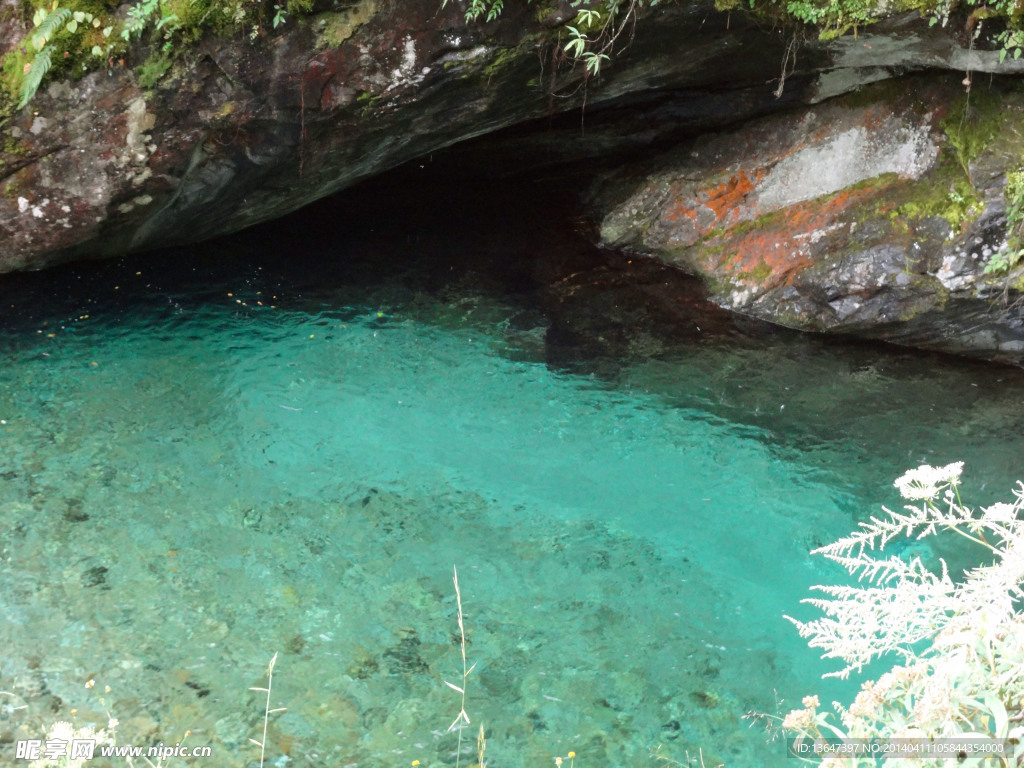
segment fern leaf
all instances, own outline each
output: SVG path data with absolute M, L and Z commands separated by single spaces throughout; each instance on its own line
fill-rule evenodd
M 41 52 L 42 49 L 55 32 L 71 17 L 71 10 L 66 8 L 57 8 L 50 12 L 38 27 L 33 32 L 31 36 L 32 46 Z
M 35 56 L 29 70 L 25 75 L 21 89 L 21 98 L 17 108 L 22 109 L 34 96 L 51 65 L 51 57 L 54 49 L 53 45 L 48 45 Z

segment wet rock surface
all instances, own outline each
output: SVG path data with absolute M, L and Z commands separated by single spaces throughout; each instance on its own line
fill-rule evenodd
M 600 237 L 605 245 L 652 254 L 704 279 L 716 303 L 744 314 L 799 329 L 857 335 L 1011 362 L 1021 362 L 1024 331 L 1018 300 L 1019 270 L 985 269 L 1010 249 L 1005 176 L 1021 166 L 1024 143 L 1016 127 L 1024 102 L 1013 84 L 969 93 L 960 81 L 914 78 L 896 84 L 865 88 L 859 94 L 758 121 L 731 132 L 708 136 L 605 178 L 595 188 L 593 200 L 600 213 Z
M 78 258 L 109 256 L 205 239 L 273 219 L 400 164 L 476 136 L 542 116 L 618 102 L 631 109 L 612 117 L 586 148 L 562 147 L 562 157 L 574 158 L 647 144 L 676 127 L 680 111 L 650 93 L 682 89 L 690 123 L 717 124 L 774 108 L 763 75 L 778 62 L 785 40 L 738 22 L 726 29 L 724 17 L 698 2 L 666 10 L 637 26 L 645 45 L 628 48 L 600 78 L 583 86 L 583 70 L 558 59 L 560 28 L 572 15 L 568 7 L 536 21 L 529 5 L 511 7 L 493 24 L 466 24 L 463 7 L 426 0 L 390 4 L 365 1 L 290 21 L 280 32 L 236 39 L 204 39 L 150 88 L 139 83 L 145 50 L 77 80 L 45 84 L 30 104 L 0 128 L 0 238 L 0 271 L 31 269 Z M 716 95 L 710 118 L 700 106 L 701 88 L 731 92 L 732 104 Z M 639 132 L 633 129 L 646 104 L 661 115 Z M 743 66 L 734 66 L 737 50 L 748 52 Z M 9 30 L 13 41 L 29 30 Z
M 33 269 L 77 259 L 113 256 L 209 239 L 274 219 L 404 163 L 487 134 L 496 137 L 467 149 L 465 163 L 478 178 L 498 179 L 585 162 L 577 184 L 586 187 L 596 169 L 609 170 L 587 195 L 603 244 L 648 254 L 702 278 L 721 307 L 799 329 L 848 333 L 1019 363 L 1024 340 L 1016 299 L 1017 274 L 983 272 L 993 257 L 1010 249 L 1005 203 L 1006 173 L 1020 167 L 1024 143 L 1013 128 L 1024 106 L 1011 85 L 986 101 L 980 73 L 1016 74 L 1024 66 L 970 41 L 956 28 L 931 28 L 915 15 L 899 17 L 831 42 L 805 40 L 699 1 L 655 8 L 638 21 L 634 38 L 596 77 L 584 82 L 582 67 L 559 59 L 558 42 L 574 12 L 566 3 L 544 11 L 511 5 L 494 23 L 466 24 L 463 7 L 426 0 L 392 3 L 361 0 L 292 19 L 280 30 L 232 39 L 203 38 L 148 88 L 140 75 L 152 51 L 140 50 L 78 80 L 49 81 L 30 104 L 0 127 L 0 272 Z M 31 24 L 10 12 L 0 15 L 0 48 L 11 49 Z M 969 155 L 952 133 L 975 135 Z

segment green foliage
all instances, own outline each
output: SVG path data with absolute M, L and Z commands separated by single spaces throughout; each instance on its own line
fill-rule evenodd
M 1024 168 L 1006 173 L 1007 182 L 1004 194 L 1006 202 L 1006 215 L 1009 234 L 1006 247 L 994 254 L 984 269 L 984 274 L 995 274 L 1008 272 L 1019 264 L 1024 257 L 1024 238 L 1021 233 L 1024 226 Z
M 1005 196 L 1007 204 L 1007 221 L 1015 229 L 1019 229 L 1024 219 L 1024 168 L 1006 173 L 1007 183 L 1005 190 Z
M 982 20 L 995 19 L 997 23 L 1005 24 L 1005 28 L 995 36 L 1000 45 L 1000 62 L 1009 56 L 1015 59 L 1020 58 L 1024 41 L 1024 32 L 1021 28 L 1022 10 L 1017 0 L 963 0 L 965 10 L 973 8 L 969 13 L 968 29 L 980 29 Z M 949 0 L 939 4 L 948 15 Z
M 274 3 L 273 8 L 275 12 L 272 21 L 272 27 L 276 29 L 285 23 L 289 14 L 294 16 L 306 14 L 312 11 L 313 5 L 313 0 L 287 0 L 287 2 Z
M 104 11 L 101 3 L 96 0 L 73 0 L 70 7 L 60 7 L 59 0 L 54 0 L 49 7 L 36 8 L 33 18 L 34 27 L 21 42 L 3 57 L 3 85 L 8 93 L 18 95 L 17 107 L 12 103 L 6 107 L 7 115 L 26 106 L 35 95 L 47 74 L 55 70 L 76 76 L 101 62 L 95 57 L 106 53 L 98 45 L 111 31 L 112 27 L 102 30 Z M 82 55 L 91 48 L 91 53 Z
M 71 13 L 69 9 L 56 7 L 48 13 L 44 15 L 42 10 L 37 10 L 34 20 L 37 28 L 30 34 L 30 43 L 32 47 L 41 52 L 55 32 L 59 30 L 61 26 L 71 18 Z M 69 31 L 74 32 L 75 28 L 69 28 Z
M 1001 44 L 1000 57 L 1000 62 L 1004 61 L 1008 55 L 1012 55 L 1012 58 L 1017 59 L 1021 57 L 1024 46 L 1024 30 L 1010 28 L 1005 30 L 999 34 L 998 39 Z
M 28 71 L 23 80 L 20 93 L 20 100 L 17 106 L 19 110 L 26 106 L 36 93 L 44 77 L 51 67 L 52 54 L 54 49 L 52 45 L 45 47 L 36 54 Z
M 1009 56 L 1020 58 L 1024 45 L 1024 32 L 1021 28 L 1023 15 L 1016 0 L 899 0 L 895 3 L 880 3 L 870 0 L 786 0 L 784 7 L 786 16 L 803 24 L 818 28 L 820 39 L 827 40 L 840 36 L 851 30 L 856 34 L 859 27 L 874 23 L 887 16 L 907 10 L 916 10 L 929 17 L 930 25 L 946 25 L 953 10 L 959 10 L 968 16 L 966 32 L 978 32 L 984 19 L 993 19 L 1006 26 L 995 38 L 1001 47 L 1000 61 Z M 780 0 L 750 0 L 750 8 L 770 16 Z M 727 6 L 729 10 L 740 5 L 739 0 L 716 0 L 716 7 Z
M 637 12 L 645 5 L 656 6 L 660 0 L 608 0 L 594 7 L 584 4 L 587 0 L 574 0 L 569 5 L 578 11 L 572 25 L 565 26 L 569 39 L 563 45 L 564 54 L 584 64 L 586 76 L 598 75 L 603 64 L 609 61 L 617 40 L 635 20 Z
M 602 63 L 610 58 L 608 54 L 601 52 L 596 52 L 587 48 L 594 42 L 575 26 L 566 26 L 571 38 L 563 47 L 565 54 L 577 60 L 583 60 L 586 71 L 590 74 L 597 74 Z M 600 18 L 600 14 L 593 11 L 580 11 L 581 18 L 586 13 L 592 14 L 591 18 Z
M 792 620 L 812 647 L 824 649 L 824 657 L 841 659 L 847 666 L 835 675 L 843 677 L 885 654 L 897 654 L 903 662 L 874 681 L 867 682 L 848 708 L 836 704 L 836 713 L 820 712 L 817 695 L 803 698 L 803 708 L 789 712 L 782 727 L 803 739 L 871 739 L 980 737 L 1017 740 L 1024 737 L 1024 611 L 1022 607 L 1024 576 L 1024 484 L 1018 484 L 1012 503 L 996 503 L 978 512 L 963 505 L 958 494 L 962 462 L 938 468 L 923 466 L 907 473 L 895 482 L 904 498 L 914 503 L 861 524 L 857 533 L 814 551 L 844 566 L 863 585 L 815 587 L 827 597 L 805 600 L 823 611 L 826 617 L 807 623 Z M 979 547 L 982 564 L 955 580 L 942 560 L 937 573 L 918 557 L 882 556 L 883 549 L 897 538 L 925 539 L 939 531 L 953 531 Z M 852 768 L 877 764 L 875 755 L 850 756 L 841 763 Z M 1004 760 L 973 755 L 972 765 L 1008 765 Z M 942 760 L 925 760 L 919 765 L 946 765 Z
M 493 21 L 500 15 L 503 9 L 503 0 L 471 0 L 470 4 L 466 12 L 465 17 L 467 22 L 472 22 L 483 16 L 485 17 L 487 22 Z
M 143 87 L 153 87 L 170 69 L 174 59 L 207 32 L 224 34 L 246 28 L 253 29 L 253 37 L 260 35 L 262 22 L 270 25 L 261 4 L 245 0 L 137 0 L 120 21 L 110 14 L 111 0 L 30 0 L 34 3 L 53 3 L 35 11 L 34 28 L 18 46 L 13 47 L 3 58 L 3 88 L 0 92 L 0 107 L 8 114 L 27 105 L 35 95 L 46 77 L 58 72 L 63 75 L 79 76 L 89 68 L 115 65 L 134 45 L 156 43 L 156 51 L 147 48 L 148 58 L 135 69 Z M 287 17 L 310 13 L 314 0 L 282 0 L 275 8 L 274 26 L 279 26 Z M 61 7 L 60 2 L 67 2 L 69 7 Z
M 165 5 L 159 0 L 141 0 L 129 9 L 120 36 L 126 41 L 131 41 L 132 37 L 139 37 L 152 21 L 156 32 L 163 32 L 164 44 L 163 48 L 165 52 L 171 49 L 171 34 L 179 25 L 179 20 L 176 14 L 165 10 Z
M 153 88 L 171 67 L 173 62 L 169 55 L 162 51 L 151 58 L 135 69 L 140 86 L 147 89 Z
M 61 8 L 56 0 L 49 11 L 37 9 L 33 18 L 34 28 L 23 42 L 26 50 L 32 49 L 36 52 L 30 63 L 26 63 L 22 68 L 19 92 L 19 101 L 15 109 L 19 110 L 25 107 L 37 92 L 45 76 L 51 68 L 54 55 L 58 48 L 52 41 L 58 34 L 64 32 L 68 35 L 73 35 L 78 32 L 79 25 L 93 21 L 93 15 L 82 12 L 73 12 L 67 8 Z
M 1007 247 L 994 254 L 984 268 L 984 274 L 990 275 L 1008 272 L 1018 265 L 1024 257 L 1024 248 L 1014 247 L 1008 244 Z
M 473 22 L 481 17 L 485 18 L 488 23 L 497 18 L 503 12 L 503 0 L 471 0 L 465 14 L 465 19 L 467 23 Z M 442 0 L 442 8 L 447 6 L 448 0 Z
M 661 0 L 571 0 L 570 7 L 577 11 L 572 23 L 564 28 L 569 38 L 562 44 L 562 52 L 575 61 L 582 62 L 588 76 L 598 74 L 603 63 L 609 61 L 616 41 L 630 22 L 635 20 L 638 9 L 646 5 L 653 6 L 658 4 Z M 503 0 L 470 0 L 465 16 L 466 22 L 471 23 L 483 17 L 487 23 L 494 20 L 503 12 Z M 442 7 L 446 6 L 449 0 L 442 0 Z
M 789 0 L 785 7 L 788 14 L 793 18 L 805 24 L 819 27 L 821 39 L 826 40 L 841 36 L 852 28 L 855 32 L 860 27 L 873 23 L 878 20 L 878 4 L 869 0 Z
M 121 31 L 121 37 L 128 42 L 133 36 L 139 37 L 148 24 L 150 17 L 159 9 L 159 0 L 142 0 L 128 9 L 124 25 Z

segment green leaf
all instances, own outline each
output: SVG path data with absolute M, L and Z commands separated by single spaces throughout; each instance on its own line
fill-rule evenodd
M 47 46 L 36 54 L 29 70 L 26 74 L 22 83 L 19 103 L 17 109 L 22 109 L 35 95 L 44 77 L 51 67 L 51 58 L 53 51 L 53 46 Z
M 984 703 L 993 717 L 995 722 L 991 734 L 998 738 L 1004 738 L 1009 730 L 1009 717 L 1003 702 L 1000 698 L 990 691 L 982 691 L 981 698 Z
M 73 12 L 73 18 L 75 22 L 82 23 L 86 20 L 86 13 L 79 11 Z
M 72 34 L 77 31 L 78 26 L 78 22 L 74 19 L 73 19 L 67 23 L 66 28 Z
M 40 53 L 50 38 L 71 16 L 71 10 L 63 8 L 57 8 L 48 14 L 42 22 L 32 34 L 31 43 Z
M 92 54 L 99 57 L 103 56 L 104 50 L 97 45 L 94 45 L 91 51 Z

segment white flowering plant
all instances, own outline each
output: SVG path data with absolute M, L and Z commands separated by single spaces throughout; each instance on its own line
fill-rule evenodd
M 992 739 L 1017 748 L 1009 752 L 960 754 L 960 760 L 928 756 L 914 759 L 914 766 L 1017 765 L 1011 752 L 1024 752 L 1024 635 L 1024 519 L 1024 485 L 1018 483 L 1012 503 L 1001 502 L 975 512 L 962 503 L 958 491 L 963 464 L 959 462 L 940 467 L 923 466 L 906 473 L 894 483 L 909 504 L 901 511 L 873 517 L 851 535 L 814 551 L 844 566 L 862 585 L 814 587 L 827 597 L 804 600 L 824 612 L 824 617 L 806 623 L 790 618 L 811 647 L 823 649 L 823 657 L 841 659 L 846 666 L 831 676 L 846 677 L 880 655 L 894 653 L 900 657 L 898 664 L 875 681 L 866 682 L 848 709 L 836 701 L 833 712 L 820 711 L 818 697 L 809 696 L 783 719 L 782 728 L 797 738 L 836 741 L 922 739 Z M 905 560 L 897 555 L 882 557 L 883 548 L 899 535 L 921 539 L 944 530 L 953 531 L 981 547 L 983 563 L 952 579 L 944 560 L 936 574 L 917 557 Z M 824 756 L 821 766 L 855 768 L 883 763 L 877 755 Z
M 91 755 L 72 754 L 68 748 L 73 744 L 80 741 L 93 742 L 96 748 L 104 746 L 113 746 L 115 742 L 111 734 L 104 729 L 97 730 L 89 726 L 77 727 L 70 722 L 58 721 L 51 726 L 46 736 L 46 744 L 57 749 L 53 756 L 43 756 L 29 763 L 30 768 L 51 768 L 56 765 L 62 768 L 83 768 L 91 759 Z

